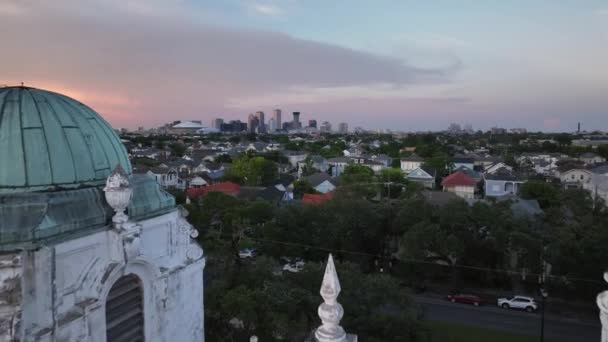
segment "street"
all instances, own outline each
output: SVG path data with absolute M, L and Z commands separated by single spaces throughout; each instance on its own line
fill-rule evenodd
M 452 303 L 442 299 L 419 296 L 412 296 L 413 300 L 423 308 L 425 320 L 440 321 L 467 325 L 489 329 L 533 336 L 540 336 L 540 329 L 541 317 L 539 313 L 527 313 L 522 311 L 506 310 L 497 307 L 491 304 L 485 306 L 477 307 L 471 305 Z M 545 315 L 545 335 L 547 341 L 578 342 L 594 342 L 600 340 L 601 327 L 599 321 L 582 321 Z

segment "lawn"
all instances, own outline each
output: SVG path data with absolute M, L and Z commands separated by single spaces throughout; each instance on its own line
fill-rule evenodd
M 539 340 L 539 336 L 531 336 L 521 335 L 505 332 L 492 330 L 450 323 L 429 321 L 425 324 L 431 330 L 432 337 L 430 341 L 435 342 L 486 342 L 490 341 L 495 342 L 535 342 Z M 546 337 L 544 341 L 549 341 Z

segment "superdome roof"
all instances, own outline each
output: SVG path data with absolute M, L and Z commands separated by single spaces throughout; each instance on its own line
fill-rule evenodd
M 80 102 L 60 94 L 28 87 L 0 87 L 0 193 L 7 193 L 57 190 L 101 185 L 119 163 L 129 175 L 133 172 L 125 149 L 118 136 L 107 122 L 93 110 Z

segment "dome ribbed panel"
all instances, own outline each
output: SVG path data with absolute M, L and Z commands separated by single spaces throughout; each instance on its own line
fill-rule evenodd
M 131 174 L 131 166 L 125 149 L 116 133 L 96 112 L 79 102 L 65 96 L 47 91 L 23 87 L 0 88 L 0 193 L 50 190 L 101 185 L 117 164 L 121 164 L 127 172 Z

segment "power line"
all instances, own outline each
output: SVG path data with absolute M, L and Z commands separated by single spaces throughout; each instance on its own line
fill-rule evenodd
M 335 254 L 336 253 L 373 257 L 386 260 L 390 260 L 390 258 L 384 255 L 349 250 L 328 248 L 293 242 L 251 237 L 246 238 L 257 242 L 278 244 L 318 250 Z M 520 272 L 505 269 L 471 266 L 458 264 L 448 265 L 444 265 L 431 261 L 412 258 L 400 258 L 395 258 L 397 261 L 411 263 L 434 265 L 481 271 L 506 274 L 507 275 L 520 275 Z M 537 273 L 526 273 L 526 276 L 537 277 L 543 276 L 547 278 L 558 280 L 576 281 L 600 284 L 604 284 L 604 282 L 596 280 L 583 278 L 562 276 L 560 275 L 544 275 Z M 219 238 L 232 238 L 232 236 L 224 235 Z

